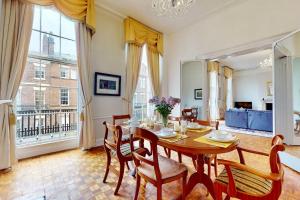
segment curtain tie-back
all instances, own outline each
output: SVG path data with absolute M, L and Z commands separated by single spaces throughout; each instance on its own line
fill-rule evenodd
M 16 116 L 14 112 L 13 112 L 9 114 L 9 124 L 11 125 L 15 125 L 16 123 Z
M 6 103 L 5 103 L 2 105 L 8 106 L 11 111 L 9 113 L 9 124 L 11 125 L 15 125 L 16 123 L 16 116 L 14 112 L 12 103 L 10 103 L 14 101 L 11 100 L 10 102 Z
M 86 104 L 85 103 L 82 107 L 82 110 L 80 114 L 80 121 L 84 121 L 84 110 L 87 106 L 91 104 L 92 100 L 92 97 L 90 97 Z

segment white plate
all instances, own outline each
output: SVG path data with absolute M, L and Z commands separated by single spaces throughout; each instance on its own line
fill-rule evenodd
M 193 126 L 188 125 L 187 128 L 190 129 L 195 130 L 204 128 L 206 127 L 201 125 Z
M 170 130 L 166 131 L 160 130 L 162 131 L 159 131 L 156 133 L 158 137 L 163 138 L 169 138 L 176 137 L 177 133 L 173 131 L 168 131 Z
M 217 137 L 213 134 L 209 134 L 207 138 L 210 140 L 214 141 L 219 142 L 227 143 L 236 141 L 237 139 L 237 137 L 230 134 L 231 135 L 229 135 L 225 138 L 219 138 Z
M 170 138 L 176 137 L 177 134 L 176 133 L 168 134 L 163 134 L 159 133 L 156 135 L 160 138 L 167 138 L 165 139 Z

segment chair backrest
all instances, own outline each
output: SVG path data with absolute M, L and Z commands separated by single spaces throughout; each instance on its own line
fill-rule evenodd
M 105 120 L 103 123 L 103 124 L 105 127 L 104 144 L 105 146 L 108 142 L 111 146 L 111 144 L 114 144 L 118 156 L 122 156 L 121 151 L 121 147 L 120 149 L 122 142 L 122 128 L 119 126 L 114 125 L 106 122 Z M 112 133 L 114 141 L 114 142 L 109 141 L 109 133 Z
M 279 135 L 274 136 L 272 140 L 272 146 L 271 151 L 269 155 L 269 159 L 271 171 L 273 173 L 277 173 L 277 174 L 282 172 L 282 167 L 280 159 L 278 152 L 280 151 L 284 151 L 285 149 L 283 142 L 284 136 L 279 134 Z
M 219 121 L 212 121 L 200 120 L 196 120 L 193 122 L 196 122 L 200 125 L 207 126 L 211 126 L 215 127 L 216 130 L 220 129 L 219 128 Z
M 131 116 L 128 114 L 124 115 L 113 115 L 112 117 L 114 126 L 115 124 L 116 126 L 116 122 L 120 120 L 127 120 L 131 119 Z
M 168 120 L 172 121 L 176 121 L 180 123 L 181 118 L 179 117 L 172 116 L 168 116 Z
M 196 108 L 185 108 L 187 109 L 183 109 L 182 112 L 182 118 L 189 121 L 197 119 L 198 111 L 198 109 Z
M 152 152 L 152 159 L 150 159 L 135 152 L 133 152 L 133 158 L 136 166 L 138 167 L 141 163 L 142 162 L 145 164 L 152 166 L 154 169 L 156 177 L 156 180 L 161 180 L 161 174 L 158 159 L 158 154 L 157 147 L 158 137 L 153 133 L 145 129 L 140 128 L 136 128 L 136 130 L 134 134 L 134 138 L 137 138 L 148 141 L 150 144 L 150 145 Z M 132 142 L 131 145 L 133 145 Z

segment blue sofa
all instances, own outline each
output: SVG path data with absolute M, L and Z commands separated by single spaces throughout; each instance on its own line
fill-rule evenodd
M 238 109 L 231 109 L 225 112 L 225 122 L 226 126 L 240 128 L 255 130 L 265 131 L 272 132 L 273 130 L 273 116 L 272 111 L 260 111 L 256 110 Z

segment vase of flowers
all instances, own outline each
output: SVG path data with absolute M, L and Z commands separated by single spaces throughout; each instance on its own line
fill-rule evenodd
M 165 128 L 168 124 L 168 116 L 172 113 L 170 112 L 174 109 L 175 105 L 180 103 L 180 99 L 178 98 L 170 97 L 172 96 L 165 98 L 166 97 L 159 98 L 158 96 L 154 96 L 153 98 L 149 100 L 149 104 L 150 103 L 155 105 L 155 112 L 156 110 L 160 114 L 162 118 L 162 122 Z

